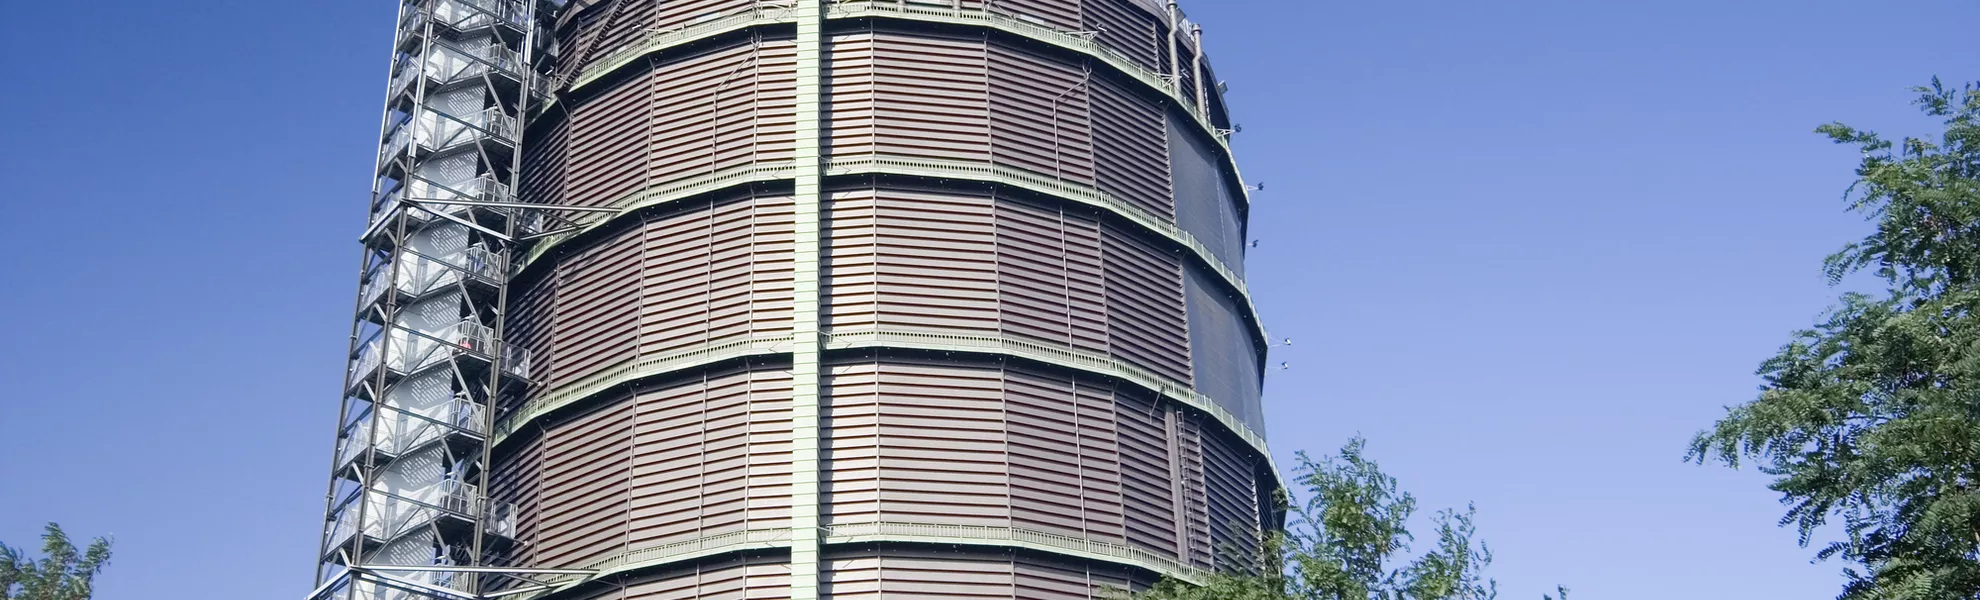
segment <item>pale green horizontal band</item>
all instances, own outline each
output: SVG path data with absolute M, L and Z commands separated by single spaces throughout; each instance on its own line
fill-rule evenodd
M 551 577 L 547 582 L 554 588 L 519 598 L 533 599 L 556 594 L 587 583 L 632 573 L 699 560 L 730 553 L 754 550 L 785 549 L 790 547 L 791 530 L 787 528 L 741 530 L 641 548 L 601 559 L 575 568 L 596 571 L 593 575 Z
M 1015 548 L 1084 559 L 1090 561 L 1130 566 L 1200 585 L 1207 579 L 1205 572 L 1160 554 L 1127 545 L 1017 528 L 1002 527 L 912 523 L 872 522 L 842 524 L 824 527 L 827 544 L 887 543 L 915 543 Z
M 729 340 L 645 358 L 633 359 L 549 390 L 529 400 L 516 410 L 503 417 L 496 425 L 490 443 L 498 446 L 508 437 L 540 417 L 621 385 L 648 378 L 690 371 L 718 363 L 747 357 L 783 355 L 791 351 L 792 337 L 784 336 Z
M 1263 437 L 1213 399 L 1188 385 L 1124 361 L 1099 353 L 1080 350 L 1068 346 L 1012 337 L 884 329 L 830 331 L 824 335 L 827 350 L 868 349 L 902 349 L 1010 356 L 1124 381 L 1208 415 L 1260 455 L 1268 467 L 1276 488 L 1283 490 L 1278 468 Z M 490 443 L 497 445 L 531 422 L 557 410 L 580 403 L 600 393 L 639 380 L 700 369 L 717 363 L 746 357 L 782 355 L 790 351 L 792 339 L 788 336 L 730 340 L 647 358 L 631 360 L 548 391 L 530 400 L 500 421 Z
M 1029 550 L 1090 561 L 1128 566 L 1193 583 L 1202 583 L 1207 573 L 1163 555 L 1127 545 L 1018 528 L 914 523 L 871 522 L 820 526 L 820 538 L 828 545 L 883 543 L 941 544 Z M 605 558 L 575 568 L 597 572 L 587 576 L 560 576 L 550 580 L 553 589 L 522 597 L 538 598 L 558 593 L 587 583 L 741 551 L 789 548 L 791 531 L 786 528 L 735 531 L 637 549 Z
M 648 30 L 638 39 L 622 46 L 604 57 L 592 61 L 571 85 L 572 90 L 583 87 L 649 54 L 709 38 L 762 25 L 795 23 L 795 7 L 752 8 L 707 20 L 661 30 Z
M 796 172 L 796 164 L 790 161 L 766 161 L 758 163 L 722 169 L 706 174 L 684 178 L 636 190 L 606 204 L 601 207 L 619 209 L 618 213 L 583 213 L 574 220 L 579 230 L 546 237 L 533 246 L 523 262 L 526 267 L 568 240 L 584 233 L 606 226 L 618 217 L 630 215 L 639 210 L 682 200 L 702 194 L 745 184 L 791 180 Z
M 853 18 L 870 16 L 988 28 L 1094 58 L 1183 107 L 1198 127 L 1223 148 L 1228 165 L 1234 174 L 1238 173 L 1229 145 L 1229 134 L 1213 125 L 1193 99 L 1177 92 L 1164 75 L 1144 67 L 1100 42 L 1090 33 L 1068 32 L 1006 14 L 977 8 L 949 7 L 910 4 L 896 0 L 844 0 L 830 4 L 828 18 Z M 1240 200 L 1249 208 L 1248 191 L 1240 192 Z M 1242 177 L 1240 173 L 1238 177 L 1242 188 Z
M 908 349 L 1011 356 L 1129 382 L 1210 416 L 1257 452 L 1270 468 L 1275 483 L 1282 489 L 1276 464 L 1263 437 L 1213 399 L 1188 385 L 1127 362 L 1099 353 L 1080 350 L 1067 346 L 1005 336 L 929 332 L 883 329 L 833 331 L 827 334 L 829 349 L 873 348 L 878 349 Z
M 980 162 L 872 156 L 831 159 L 827 166 L 827 175 L 875 174 L 956 179 L 1004 185 L 1105 210 L 1150 233 L 1190 250 L 1192 256 L 1235 290 L 1261 344 L 1270 338 L 1243 277 L 1223 262 L 1212 250 L 1188 232 L 1158 216 L 1095 187 L 1011 167 Z M 635 191 L 604 205 L 622 210 L 618 213 L 592 213 L 579 222 L 584 230 L 548 237 L 535 246 L 525 260 L 526 266 L 582 232 L 605 227 L 621 216 L 630 216 L 636 211 L 743 184 L 789 180 L 797 167 L 787 161 L 727 168 L 708 175 L 687 178 Z
M 1008 166 L 978 162 L 880 156 L 862 156 L 829 160 L 827 173 L 833 175 L 868 174 L 886 174 L 981 181 L 1009 186 L 1102 209 L 1126 220 L 1149 232 L 1190 250 L 1197 259 L 1236 291 L 1253 323 L 1260 340 L 1270 340 L 1243 277 L 1223 262 L 1213 251 L 1187 231 L 1142 208 L 1094 187 Z
M 947 8 L 874 0 L 838 0 L 828 5 L 827 19 L 841 19 L 877 16 L 907 20 L 989 28 L 1094 58 L 1183 107 L 1197 127 L 1223 148 L 1227 166 L 1239 181 L 1238 198 L 1248 210 L 1251 202 L 1230 149 L 1228 134 L 1213 125 L 1190 97 L 1176 92 L 1163 75 L 1145 68 L 1087 35 L 1062 31 L 1003 14 L 975 8 Z M 576 89 L 599 80 L 647 55 L 732 32 L 763 25 L 795 23 L 795 14 L 792 8 L 752 8 L 709 20 L 665 30 L 650 30 L 641 38 L 625 45 L 588 66 L 570 87 Z

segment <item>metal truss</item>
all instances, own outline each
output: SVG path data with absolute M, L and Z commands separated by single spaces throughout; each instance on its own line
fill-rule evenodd
M 516 545 L 514 508 L 489 496 L 490 436 L 500 401 L 529 385 L 530 351 L 505 340 L 504 319 L 509 284 L 530 241 L 573 227 L 560 208 L 517 201 L 522 136 L 531 107 L 547 100 L 538 62 L 540 27 L 562 4 L 560 0 L 401 0 L 378 156 L 349 353 L 312 600 L 492 599 L 549 590 L 542 577 L 589 573 L 495 565 Z

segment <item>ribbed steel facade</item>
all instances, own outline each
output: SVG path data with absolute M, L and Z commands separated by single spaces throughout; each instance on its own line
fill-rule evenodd
M 535 62 L 548 107 L 535 111 L 522 135 L 517 191 L 521 204 L 598 208 L 557 227 L 529 220 L 505 289 L 504 344 L 529 350 L 525 383 L 503 393 L 488 438 L 487 503 L 513 513 L 512 542 L 488 546 L 483 565 L 570 570 L 529 595 L 574 598 L 1092 598 L 1159 579 L 1255 569 L 1260 536 L 1281 524 L 1259 402 L 1265 338 L 1242 281 L 1247 199 L 1227 146 L 1230 125 L 1195 29 L 1174 7 L 1145 0 L 601 0 L 563 7 L 539 27 L 550 57 Z M 488 580 L 481 594 L 524 586 Z

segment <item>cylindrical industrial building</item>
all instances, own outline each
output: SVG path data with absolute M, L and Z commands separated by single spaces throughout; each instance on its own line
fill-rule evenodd
M 1195 27 L 1173 5 L 1151 0 L 598 0 L 540 9 L 531 88 L 541 94 L 521 127 L 513 177 L 514 205 L 575 207 L 568 212 L 508 219 L 499 344 L 526 358 L 513 385 L 494 375 L 484 453 L 476 518 L 499 523 L 459 562 L 521 573 L 443 588 L 538 598 L 1091 598 L 1173 577 L 1258 569 L 1260 537 L 1282 525 L 1278 476 L 1265 450 L 1260 397 L 1266 338 L 1242 280 L 1248 200 L 1227 143 L 1232 127 Z

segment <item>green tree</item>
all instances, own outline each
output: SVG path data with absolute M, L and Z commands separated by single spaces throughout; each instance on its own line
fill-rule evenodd
M 49 523 L 42 537 L 44 558 L 38 561 L 32 559 L 23 550 L 0 544 L 0 600 L 87 600 L 92 596 L 92 580 L 106 565 L 110 557 L 110 542 L 102 538 L 96 539 L 81 553 L 57 524 Z
M 1980 316 L 1980 97 L 1973 83 L 1953 90 L 1934 78 L 1929 86 L 1914 88 L 1920 110 L 1945 124 L 1939 140 L 1906 137 L 1896 142 L 1836 122 L 1816 130 L 1837 143 L 1859 147 L 1863 157 L 1845 197 L 1850 208 L 1876 223 L 1875 231 L 1828 258 L 1825 271 L 1832 283 L 1867 269 L 1885 284 L 1881 294 L 1849 293 L 1811 329 L 1799 332 L 1758 370 L 1765 381 L 1756 400 L 1729 409 L 1725 417 L 1693 440 L 1687 459 L 1699 462 L 1716 461 L 1737 469 L 1746 460 L 1773 478 L 1770 486 L 1788 508 L 1780 524 L 1795 524 L 1804 547 L 1819 543 L 1818 559 L 1844 559 L 1847 582 L 1840 597 L 1849 600 L 1971 599 L 1980 596 Z
M 1303 452 L 1298 455 L 1294 483 L 1304 500 L 1291 505 L 1287 531 L 1267 541 L 1264 554 L 1267 568 L 1259 575 L 1213 575 L 1199 585 L 1168 579 L 1136 597 L 1148 600 L 1488 600 L 1496 597 L 1496 583 L 1482 574 L 1492 561 L 1491 551 L 1475 537 L 1474 508 L 1440 511 L 1435 517 L 1437 537 L 1434 548 L 1410 560 L 1404 556 L 1414 538 L 1407 526 L 1417 509 L 1417 501 L 1365 454 L 1366 441 L 1355 437 L 1336 454 L 1316 461 Z

